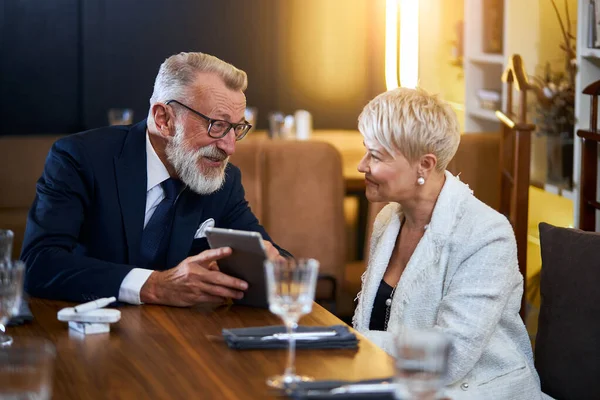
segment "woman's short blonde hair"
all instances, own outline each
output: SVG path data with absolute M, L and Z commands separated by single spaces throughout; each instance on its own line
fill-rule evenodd
M 247 74 L 243 71 L 224 61 L 214 56 L 199 52 L 182 52 L 166 59 L 161 65 L 155 81 L 153 94 L 150 99 L 150 105 L 160 101 L 167 101 L 171 99 L 176 99 L 186 95 L 186 91 L 193 82 L 196 77 L 197 73 L 214 73 L 218 75 L 229 89 L 236 91 L 245 91 L 247 87 Z
M 421 156 L 431 153 L 437 157 L 436 171 L 444 171 L 456 152 L 460 141 L 460 128 L 456 114 L 448 103 L 422 89 L 397 88 L 380 94 L 368 103 L 360 114 L 358 121 L 358 126 L 367 143 L 371 141 L 377 141 L 390 155 L 402 154 L 410 163 L 418 161 Z

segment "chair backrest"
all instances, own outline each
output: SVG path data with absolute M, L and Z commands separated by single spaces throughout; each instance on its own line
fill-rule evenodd
M 578 130 L 576 135 L 582 138 L 581 168 L 580 177 L 579 210 L 579 228 L 588 231 L 596 231 L 596 211 L 600 209 L 600 204 L 597 199 L 598 157 L 598 142 L 600 142 L 600 134 L 597 129 L 598 109 L 598 96 L 600 93 L 600 79 L 585 88 L 582 92 L 591 96 L 589 130 Z
M 331 144 L 320 142 L 281 141 L 269 141 L 265 146 L 265 184 L 263 188 L 263 220 L 269 232 L 280 243 L 297 257 L 310 257 L 318 259 L 321 263 L 320 272 L 332 275 L 341 280 L 345 260 L 345 221 L 343 212 L 344 188 L 341 155 Z
M 496 210 L 499 210 L 500 202 L 500 185 L 499 162 L 500 135 L 496 132 L 487 132 L 483 133 L 470 133 L 461 135 L 460 144 L 455 155 L 446 168 L 455 175 L 458 175 L 462 182 L 467 183 L 472 190 L 477 198 Z
M 542 263 L 540 289 L 541 295 L 541 303 L 535 349 L 535 366 L 540 378 L 542 391 L 554 398 L 567 400 L 600 398 L 600 348 L 599 344 L 600 330 L 600 293 L 597 288 L 600 277 L 600 264 L 597 250 L 600 246 L 600 233 L 557 227 L 544 223 L 539 223 Z
M 536 88 L 528 82 L 521 57 L 517 55 L 512 55 L 507 67 L 502 76 L 502 80 L 506 87 L 506 99 L 504 111 L 496 111 L 496 115 L 502 123 L 500 151 L 500 212 L 507 216 L 514 229 L 517 245 L 519 267 L 523 277 L 526 277 L 529 191 L 530 175 L 531 132 L 535 130 L 535 125 L 527 123 L 527 92 Z M 513 86 L 519 95 L 518 113 L 513 114 Z M 521 311 L 521 316 L 525 318 L 525 296 L 523 296 Z
M 321 261 L 320 274 L 330 275 L 340 282 L 343 277 L 346 254 L 346 241 L 345 222 L 343 210 L 344 192 L 344 182 L 341 157 L 336 148 L 326 142 L 272 140 L 264 138 L 249 138 L 238 143 L 232 162 L 242 170 L 242 181 L 247 193 L 246 197 L 253 210 L 259 210 L 260 221 L 275 241 L 288 250 L 296 257 L 310 257 Z
M 36 189 L 36 183 L 43 171 L 45 161 L 52 144 L 62 136 L 52 135 L 34 136 L 8 136 L 0 137 L 0 229 L 11 229 L 14 233 L 13 258 L 18 258 L 20 252 L 26 225 L 27 214 L 35 197 Z
M 232 163 L 239 168 L 242 174 L 242 181 L 245 193 L 245 197 L 249 204 L 253 213 L 262 223 L 263 222 L 263 186 L 264 154 L 262 148 L 266 140 L 255 140 L 250 137 L 236 144 L 236 151 L 231 159 Z

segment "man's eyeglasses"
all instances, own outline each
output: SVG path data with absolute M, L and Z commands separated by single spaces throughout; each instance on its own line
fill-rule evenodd
M 174 99 L 168 101 L 164 104 L 176 103 L 204 119 L 208 122 L 208 128 L 207 130 L 208 134 L 211 138 L 218 139 L 225 137 L 230 130 L 233 129 L 236 141 L 242 140 L 252 127 L 252 125 L 247 123 L 240 123 L 238 124 L 229 122 L 224 120 L 214 119 L 207 116 Z

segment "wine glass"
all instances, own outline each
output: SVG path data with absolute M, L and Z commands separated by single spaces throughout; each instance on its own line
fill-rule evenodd
M 5 334 L 5 325 L 13 315 L 18 314 L 21 303 L 23 288 L 23 280 L 25 265 L 22 261 L 14 261 L 10 262 L 0 261 L 0 347 L 12 345 L 13 338 Z
M 47 339 L 19 336 L 11 346 L 0 347 L 0 399 L 9 400 L 33 399 L 40 400 L 50 400 L 52 396 L 53 372 L 56 353 L 56 347 Z
M 432 400 L 437 398 L 438 391 L 443 387 L 448 367 L 448 357 L 450 346 L 450 341 L 442 332 L 430 329 L 426 330 L 418 330 L 405 327 L 401 333 L 396 337 L 396 380 L 398 384 L 397 397 L 403 399 L 426 400 Z
M 5 262 L 9 262 L 12 258 L 12 250 L 13 246 L 14 234 L 11 230 L 0 229 L 0 263 Z
M 295 338 L 293 334 L 297 328 L 300 317 L 311 312 L 314 298 L 319 266 L 319 262 L 314 259 L 279 259 L 265 261 L 265 270 L 269 307 L 270 311 L 282 319 L 286 327 L 289 344 L 287 366 L 284 373 L 267 379 L 267 386 L 282 389 L 293 387 L 298 382 L 313 380 L 312 378 L 295 374 Z
M 108 110 L 108 119 L 110 125 L 127 125 L 132 124 L 133 120 L 133 110 L 129 108 L 112 108 Z

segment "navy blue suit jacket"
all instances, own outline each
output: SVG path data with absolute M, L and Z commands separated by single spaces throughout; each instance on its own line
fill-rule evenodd
M 141 238 L 144 224 L 147 184 L 146 147 L 146 120 L 135 125 L 102 128 L 68 136 L 56 142 L 49 152 L 43 174 L 37 183 L 36 197 L 29 213 L 21 258 L 26 262 L 25 290 L 33 296 L 74 301 L 87 301 L 101 297 L 117 296 L 123 279 L 139 263 Z M 187 257 L 209 248 L 207 239 L 194 239 L 194 235 L 200 224 L 208 218 L 214 218 L 216 227 L 260 232 L 265 240 L 271 240 L 250 209 L 245 197 L 239 169 L 229 163 L 224 186 L 213 194 L 204 196 L 196 194 L 187 188 L 182 192 L 177 202 L 165 269 L 174 267 Z

